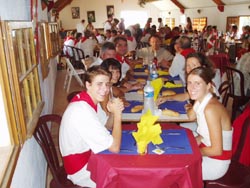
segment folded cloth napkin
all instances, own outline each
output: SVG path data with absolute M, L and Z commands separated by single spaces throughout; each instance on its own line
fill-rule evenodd
M 167 71 L 158 70 L 157 72 L 159 76 L 168 75 L 169 75 L 169 72 Z
M 163 141 L 160 135 L 162 132 L 160 124 L 154 124 L 158 118 L 158 116 L 153 116 L 150 110 L 149 109 L 146 113 L 141 116 L 141 119 L 139 123 L 137 123 L 137 128 L 138 128 L 137 132 L 133 132 L 132 134 L 137 144 L 137 149 L 139 154 L 142 154 L 146 152 L 148 144 L 151 142 L 154 144 L 159 144 L 163 143 Z
M 154 100 L 156 100 L 163 86 L 163 80 L 161 78 L 157 78 L 157 79 L 151 81 L 151 84 L 154 89 Z
M 163 86 L 167 88 L 173 88 L 182 87 L 184 86 L 180 83 L 175 84 L 175 83 L 168 82 Z

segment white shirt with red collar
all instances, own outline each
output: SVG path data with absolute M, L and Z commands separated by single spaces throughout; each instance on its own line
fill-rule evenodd
M 95 39 L 83 37 L 79 46 L 81 50 L 82 49 L 86 58 L 86 56 L 93 57 L 94 51 L 95 46 L 97 45 L 97 41 Z
M 128 49 L 129 53 L 131 51 L 134 51 L 137 45 L 136 39 L 135 38 L 131 36 L 132 37 L 127 37 L 127 41 Z
M 75 102 L 71 102 L 64 113 L 62 119 L 59 132 L 59 141 L 60 151 L 62 155 L 65 168 L 68 175 L 67 177 L 75 184 L 86 187 L 95 187 L 95 182 L 92 181 L 90 177 L 90 173 L 87 169 L 88 160 L 90 156 L 91 152 L 98 153 L 107 149 L 112 145 L 113 141 L 113 137 L 105 127 L 106 120 L 107 120 L 102 109 L 100 105 L 95 105 L 90 97 L 86 92 L 82 92 L 72 99 Z

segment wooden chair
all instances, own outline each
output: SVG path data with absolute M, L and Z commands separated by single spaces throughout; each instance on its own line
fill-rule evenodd
M 233 142 L 233 146 L 236 148 L 234 153 L 233 154 L 232 158 L 231 163 L 227 172 L 224 176 L 216 180 L 210 180 L 204 181 L 204 188 L 246 188 L 250 187 L 250 166 L 245 165 L 247 164 L 242 164 L 241 159 L 242 158 L 247 158 L 248 160 L 248 165 L 250 162 L 249 148 L 250 120 L 250 105 L 249 103 L 247 107 L 244 111 L 234 122 L 233 126 L 235 130 L 240 128 L 240 136 L 237 141 L 236 138 L 238 137 L 234 135 L 237 133 L 234 132 Z
M 228 99 L 228 95 L 230 84 L 231 83 L 227 80 L 223 82 L 222 82 L 218 90 L 219 93 L 221 98 L 221 101 L 225 108 L 227 105 Z
M 67 72 L 65 77 L 64 86 L 64 90 L 65 88 L 68 93 L 69 91 L 69 90 L 71 82 L 72 76 L 74 76 L 79 84 L 80 84 L 81 87 L 85 87 L 84 86 L 83 82 L 80 76 L 85 74 L 85 70 L 81 69 L 75 69 L 74 67 L 68 58 L 65 58 L 65 59 L 67 66 Z
M 232 109 L 232 121 L 235 119 L 238 111 L 242 112 L 241 108 L 250 100 L 250 97 L 245 95 L 244 91 L 244 77 L 243 73 L 239 70 L 228 66 L 225 66 L 225 71 L 227 76 L 227 80 L 231 83 L 230 84 L 228 96 L 229 98 L 230 96 L 233 100 Z M 239 78 L 239 83 L 235 80 L 238 78 Z M 235 89 L 238 88 L 239 88 L 239 90 Z M 238 90 L 238 94 L 237 92 Z
M 41 148 L 47 161 L 49 167 L 53 178 L 50 183 L 50 188 L 81 188 L 80 186 L 74 185 L 71 181 L 67 179 L 67 175 L 63 166 L 62 164 L 60 167 L 59 160 L 53 140 L 50 131 L 50 127 L 53 126 L 59 126 L 61 121 L 61 116 L 54 114 L 48 114 L 50 115 L 45 115 L 40 117 L 38 121 L 37 126 L 34 132 L 34 136 Z

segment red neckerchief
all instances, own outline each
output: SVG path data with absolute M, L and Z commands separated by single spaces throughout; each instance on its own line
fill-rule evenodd
M 128 39 L 127 40 L 131 41 L 132 43 L 133 41 L 133 37 L 131 36 L 126 38 Z
M 194 53 L 196 51 L 192 48 L 187 48 L 189 49 L 185 49 L 181 52 L 181 56 L 182 55 L 186 58 L 190 53 Z
M 97 35 L 96 33 L 96 36 L 100 36 L 99 32 Z
M 80 39 L 74 41 L 74 46 L 81 40 L 78 40 Z
M 73 97 L 73 99 L 69 102 L 74 102 L 83 101 L 87 102 L 97 113 L 97 105 L 95 104 L 94 103 L 92 99 L 86 91 L 82 91 L 82 92 Z
M 123 56 L 118 55 L 120 54 L 116 54 L 116 58 L 122 65 L 125 61 L 128 65 L 129 63 L 125 57 Z
M 70 36 L 66 38 L 65 41 L 71 40 L 75 40 L 75 38 Z
M 82 37 L 81 41 L 82 43 L 86 40 L 88 39 L 84 36 L 85 37 Z

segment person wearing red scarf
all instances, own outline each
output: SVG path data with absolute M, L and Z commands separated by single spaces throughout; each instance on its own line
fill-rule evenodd
M 108 121 L 105 113 L 102 109 L 99 103 L 102 102 L 109 93 L 110 87 L 110 80 L 111 74 L 99 66 L 94 66 L 87 70 L 85 80 L 86 91 L 83 91 L 75 96 L 71 101 L 64 113 L 62 119 L 59 132 L 59 146 L 67 176 L 74 184 L 84 187 L 96 187 L 95 182 L 92 182 L 90 173 L 87 169 L 88 161 L 91 156 L 91 153 L 98 153 L 107 149 L 112 152 L 117 153 L 120 151 L 121 137 L 121 115 L 124 108 L 122 100 L 118 98 L 110 100 L 107 105 L 107 108 L 111 114 Z M 112 121 L 113 121 L 113 128 L 111 133 L 105 128 L 105 123 Z

